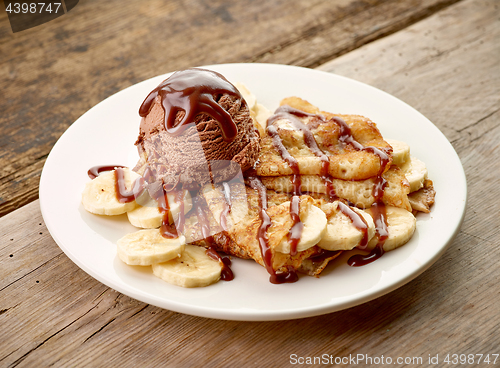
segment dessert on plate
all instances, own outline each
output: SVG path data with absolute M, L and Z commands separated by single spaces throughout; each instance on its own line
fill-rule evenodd
M 424 163 L 411 156 L 409 145 L 384 138 L 374 122 L 363 116 L 326 112 L 298 97 L 285 97 L 273 114 L 243 85 L 231 83 L 217 72 L 194 68 L 177 72 L 164 81 L 147 96 L 139 110 L 141 120 L 136 144 L 140 158 L 133 170 L 119 166 L 97 166 L 88 171 L 91 178 L 82 193 L 82 205 L 90 212 L 100 215 L 126 214 L 131 223 L 141 229 L 122 238 L 117 243 L 117 256 L 127 264 L 151 267 L 154 274 L 170 283 L 184 287 L 207 286 L 219 280 L 232 280 L 231 257 L 252 259 L 263 267 L 272 283 L 296 282 L 301 274 L 318 277 L 328 264 L 342 253 L 358 249 L 366 252 L 351 255 L 348 262 L 350 266 L 361 266 L 374 261 L 385 253 L 405 244 L 416 230 L 416 212 L 429 212 L 434 200 L 435 193 Z

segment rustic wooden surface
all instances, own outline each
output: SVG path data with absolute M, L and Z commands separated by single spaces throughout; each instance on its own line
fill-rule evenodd
M 68 126 L 91 107 L 118 91 L 145 79 L 182 68 L 217 63 L 248 62 L 268 62 L 306 66 L 315 66 L 382 36 L 395 32 L 459 0 L 312 0 L 304 1 L 272 0 L 237 1 L 233 0 L 188 0 L 178 1 L 91 0 L 83 1 L 66 15 L 41 26 L 12 34 L 5 11 L 0 11 L 0 122 L 2 132 L 0 139 L 0 217 L 38 198 L 38 183 L 42 167 L 51 148 Z
M 372 84 L 406 101 L 432 120 L 450 140 L 461 158 L 468 180 L 469 201 L 466 217 L 460 232 L 442 258 L 421 276 L 395 291 L 366 304 L 324 316 L 281 322 L 231 322 L 188 316 L 144 304 L 114 291 L 85 274 L 64 255 L 47 232 L 36 201 L 0 218 L 0 367 L 56 367 L 164 366 L 187 367 L 289 366 L 291 353 L 305 357 L 326 354 L 339 357 L 361 354 L 377 357 L 422 357 L 423 364 L 391 364 L 395 366 L 429 366 L 428 357 L 439 354 L 440 366 L 457 366 L 442 363 L 446 354 L 500 354 L 500 333 L 499 241 L 500 237 L 499 201 L 500 145 L 500 69 L 500 36 L 499 3 L 494 0 L 465 0 L 442 9 L 411 25 L 403 25 L 388 36 L 382 31 L 378 40 L 360 47 L 352 42 L 349 47 L 340 45 L 338 50 L 356 49 L 320 65 L 321 69 L 347 76 Z M 13 162 L 9 169 L 37 174 L 46 153 L 57 137 L 72 120 L 99 100 L 139 79 L 164 72 L 162 59 L 145 65 L 129 58 L 130 44 L 121 51 L 129 64 L 112 67 L 110 62 L 99 78 L 84 66 L 92 56 L 92 48 L 106 48 L 114 44 L 103 33 L 100 40 L 87 40 L 89 48 L 82 52 L 78 73 L 86 80 L 82 89 L 67 86 L 72 97 L 65 101 L 63 92 L 55 88 L 54 102 L 44 107 L 41 99 L 28 115 L 40 110 L 44 118 L 40 123 L 55 128 L 51 139 L 44 133 L 31 162 L 18 170 Z M 276 21 L 276 34 L 271 35 L 268 29 L 260 30 L 263 44 L 253 39 L 232 59 L 203 50 L 194 63 L 250 60 L 258 54 L 261 60 L 300 64 L 294 44 L 316 39 L 314 35 L 293 38 L 285 30 L 286 23 Z M 14 137 L 16 129 L 23 130 L 30 118 L 7 107 L 7 121 L 19 120 L 21 125 L 7 124 L 5 130 Z M 322 46 L 313 62 L 309 51 L 304 57 L 305 66 L 326 60 L 323 52 L 335 56 L 343 51 L 326 52 Z M 80 26 L 83 31 L 93 22 L 85 17 L 86 1 L 73 10 L 89 23 L 63 26 L 68 30 Z M 178 45 L 176 57 L 166 64 L 174 68 L 189 65 L 188 58 L 180 55 Z M 61 50 L 61 67 L 71 69 L 77 58 Z M 123 41 L 138 32 L 131 45 L 141 38 L 139 28 L 121 38 L 118 29 L 113 35 Z M 328 28 L 337 26 L 326 22 L 317 31 L 318 38 L 329 34 Z M 32 75 L 37 75 L 36 63 L 19 54 L 20 64 L 33 65 Z M 311 25 L 305 21 L 290 28 L 311 32 Z M 283 46 L 268 56 L 263 50 L 276 43 Z M 268 21 L 273 17 L 265 12 L 250 22 Z M 381 6 L 383 2 L 365 2 L 352 7 Z M 111 74 L 113 85 L 95 82 Z M 15 104 L 25 91 L 8 100 Z M 23 189 L 11 187 L 14 196 Z M 379 14 L 379 23 L 390 20 Z M 235 8 L 229 8 L 231 16 L 236 18 Z M 132 73 L 130 63 L 141 70 Z M 182 25 L 180 39 L 187 36 Z M 26 83 L 34 83 L 30 76 L 25 76 Z M 176 4 L 167 10 L 174 15 Z M 116 76 L 125 70 L 123 81 Z M 0 43 L 2 51 L 10 41 Z M 33 87 L 44 84 L 42 77 Z M 215 24 L 200 26 L 218 29 Z M 190 48 L 185 54 L 196 55 Z M 117 51 L 110 51 L 110 61 Z M 2 135 L 1 146 L 7 146 Z

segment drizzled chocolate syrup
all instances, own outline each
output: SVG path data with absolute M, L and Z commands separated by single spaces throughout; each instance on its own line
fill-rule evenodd
M 372 153 L 378 156 L 380 161 L 380 167 L 379 171 L 378 176 L 381 176 L 384 172 L 389 162 L 390 158 L 389 154 L 384 150 L 376 147 L 370 146 L 365 146 L 355 140 L 353 136 L 350 128 L 344 120 L 338 117 L 331 118 L 336 122 L 340 129 L 339 141 L 345 144 L 350 144 L 354 148 L 359 151 L 367 151 Z
M 374 186 L 373 193 L 375 200 L 371 207 L 371 212 L 374 220 L 378 241 L 374 249 L 367 255 L 355 255 L 349 258 L 348 263 L 351 266 L 362 266 L 372 262 L 381 257 L 385 252 L 383 248 L 385 242 L 389 236 L 387 220 L 386 207 L 382 200 L 383 190 L 385 188 L 386 182 L 381 176 L 379 176 L 382 180 Z
M 115 178 L 115 189 L 118 201 L 121 203 L 128 203 L 133 201 L 141 194 L 144 189 L 144 179 L 141 177 L 135 180 L 132 186 L 132 191 L 127 191 L 125 184 L 124 172 L 122 168 L 117 167 L 114 172 Z
M 320 263 L 327 259 L 337 255 L 343 251 L 338 250 L 334 251 L 333 251 L 322 249 L 320 249 L 318 253 L 311 257 L 310 260 L 314 263 Z
M 241 95 L 237 89 L 219 73 L 213 71 L 202 69 L 193 68 L 176 72 L 157 87 L 146 97 L 139 110 L 140 117 L 146 117 L 150 111 L 154 100 L 159 96 L 165 113 L 165 128 L 167 132 L 175 136 L 180 135 L 185 128 L 187 124 L 192 123 L 194 119 L 198 114 L 203 113 L 207 114 L 217 121 L 222 131 L 224 140 L 231 141 L 237 136 L 238 130 L 236 125 L 231 116 L 224 108 L 219 105 L 214 96 L 219 96 L 226 94 L 241 98 Z M 175 126 L 176 114 L 182 110 L 185 114 L 181 121 Z
M 271 124 L 281 119 L 285 119 L 291 123 L 295 129 L 300 130 L 304 135 L 304 142 L 308 147 L 322 162 L 321 172 L 320 174 L 325 184 L 327 193 L 331 200 L 337 199 L 329 171 L 330 162 L 328 156 L 319 148 L 312 132 L 310 126 L 304 124 L 298 117 L 312 117 L 316 120 L 312 123 L 316 126 L 318 121 L 325 122 L 324 117 L 320 115 L 312 114 L 293 108 L 287 105 L 283 105 L 278 108 L 275 113 L 268 119 L 267 124 L 268 133 L 270 128 L 274 131 L 277 137 L 273 136 L 273 143 L 280 153 L 282 157 L 290 166 L 295 175 L 292 178 L 292 183 L 294 188 L 294 192 L 297 192 L 297 186 L 300 186 L 300 175 L 297 160 L 290 155 L 284 146 L 278 134 L 276 128 Z M 295 161 L 296 165 L 290 165 L 290 161 Z M 287 155 L 284 155 L 284 149 Z M 293 160 L 287 157 L 290 156 Z
M 165 238 L 171 239 L 179 237 L 179 233 L 175 223 L 169 224 L 170 206 L 167 193 L 164 189 L 163 185 L 159 185 L 158 189 L 150 193 L 151 197 L 157 201 L 158 205 L 158 209 L 162 215 L 162 220 L 161 225 L 159 230 L 161 235 Z M 181 216 L 179 212 L 179 219 Z M 182 189 L 180 192 L 182 193 Z
M 300 130 L 304 135 L 304 142 L 315 155 L 321 159 L 322 163 L 322 175 L 328 174 L 329 162 L 329 158 L 318 146 L 313 134 L 308 126 L 296 117 L 307 117 L 324 118 L 320 115 L 310 114 L 300 110 L 291 107 L 287 105 L 284 105 L 279 107 L 271 117 L 267 120 L 268 129 L 276 120 L 285 119 L 289 121 L 295 129 Z
M 126 168 L 125 166 L 117 165 L 100 165 L 98 166 L 94 166 L 89 169 L 87 173 L 90 179 L 95 179 L 102 172 L 108 171 L 112 171 L 116 168 Z
M 234 279 L 234 275 L 230 267 L 231 263 L 230 259 L 227 257 L 221 257 L 216 250 L 214 245 L 215 243 L 213 238 L 210 234 L 210 223 L 207 215 L 207 211 L 209 211 L 208 206 L 204 198 L 200 198 L 199 196 L 194 199 L 193 204 L 195 207 L 196 215 L 199 223 L 201 227 L 202 235 L 205 240 L 209 246 L 206 251 L 207 255 L 220 263 L 222 267 L 221 274 L 221 280 L 226 281 L 230 281 Z
M 340 211 L 350 219 L 352 223 L 363 235 L 361 240 L 357 247 L 360 249 L 365 249 L 368 243 L 368 226 L 365 220 L 361 215 L 356 212 L 349 206 L 340 201 L 339 200 L 338 204 Z
M 271 225 L 271 220 L 267 212 L 267 191 L 265 187 L 258 177 L 254 176 L 249 176 L 247 179 L 248 185 L 258 193 L 259 197 L 259 206 L 260 208 L 259 215 L 261 222 L 258 232 L 257 239 L 259 243 L 262 258 L 264 265 L 270 276 L 270 282 L 276 284 L 297 282 L 298 277 L 294 269 L 290 267 L 287 271 L 279 274 L 274 270 L 272 263 L 272 253 L 269 246 L 269 240 L 266 232 Z
M 304 226 L 299 217 L 300 213 L 300 197 L 296 196 L 293 196 L 290 203 L 290 214 L 292 218 L 293 224 L 289 232 L 288 237 L 290 245 L 290 255 L 293 256 L 297 254 L 297 247 L 302 235 L 303 230 Z
M 129 192 L 126 188 L 123 168 L 127 168 L 125 166 L 117 165 L 101 165 L 99 166 L 95 166 L 90 168 L 87 173 L 92 180 L 96 178 L 100 173 L 108 171 L 114 171 L 115 181 L 115 188 L 116 196 L 117 200 L 121 203 L 127 203 L 131 202 L 141 195 L 145 187 L 144 179 L 141 177 L 135 180 L 132 185 L 132 190 Z

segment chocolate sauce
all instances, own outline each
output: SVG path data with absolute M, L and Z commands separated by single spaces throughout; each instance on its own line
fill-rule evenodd
M 115 189 L 117 198 L 120 203 L 128 203 L 133 201 L 141 194 L 144 189 L 144 179 L 141 177 L 135 180 L 132 186 L 132 191 L 127 191 L 125 184 L 125 180 L 123 168 L 119 167 L 116 167 L 114 172 L 115 178 Z
M 277 129 L 274 125 L 268 125 L 267 129 L 267 133 L 272 137 L 273 144 L 279 152 L 282 158 L 287 162 L 291 169 L 294 174 L 299 175 L 300 173 L 298 162 L 288 151 L 284 145 L 278 133 Z M 269 119 L 267 123 L 269 124 Z
M 278 134 L 276 127 L 273 127 L 273 123 L 284 118 L 291 123 L 294 128 L 300 131 L 304 134 L 304 142 L 315 155 L 321 159 L 322 163 L 322 175 L 327 175 L 329 167 L 329 158 L 318 146 L 313 134 L 308 126 L 296 117 L 305 117 L 309 116 L 318 118 L 322 118 L 322 116 L 308 113 L 291 107 L 287 105 L 284 105 L 279 107 L 271 117 L 267 121 L 267 130 L 271 129 L 272 130 L 270 135 L 273 137 L 273 143 L 280 153 L 290 166 L 295 174 L 299 174 L 299 172 L 297 160 L 291 156 L 283 145 L 281 139 Z M 288 156 L 292 157 L 295 163 L 290 164 Z
M 159 210 L 162 214 L 162 222 L 160 228 L 160 234 L 164 237 L 169 239 L 178 238 L 179 234 L 176 227 L 175 228 L 175 223 L 171 224 L 169 222 L 170 207 L 167 194 L 164 190 L 163 186 L 160 186 L 160 190 L 158 192 L 154 197 L 157 201 Z
M 340 211 L 350 219 L 352 223 L 358 230 L 362 232 L 363 236 L 357 248 L 361 249 L 365 249 L 368 243 L 368 226 L 364 218 L 359 214 L 352 209 L 347 205 L 339 201 L 338 204 Z
M 293 126 L 304 134 L 304 142 L 315 155 L 321 159 L 322 163 L 320 175 L 324 182 L 326 187 L 326 193 L 332 201 L 338 198 L 336 195 L 329 171 L 330 159 L 319 147 L 310 128 L 316 128 L 321 122 L 325 122 L 325 119 L 322 115 L 312 114 L 293 108 L 287 105 L 283 105 L 276 110 L 275 114 L 270 117 L 267 122 L 269 133 L 269 129 L 275 121 L 282 119 L 288 120 Z M 279 136 L 275 137 L 272 131 L 273 143 L 279 151 L 281 155 L 289 164 L 294 174 L 292 178 L 292 182 L 294 194 L 300 194 L 300 178 L 298 164 L 290 163 L 289 154 L 283 145 Z M 296 117 L 313 117 L 315 124 L 311 125 L 306 125 Z M 292 157 L 296 163 L 296 159 Z M 283 150 L 286 150 L 285 155 Z M 276 135 L 277 131 L 275 127 Z
M 372 214 L 373 216 L 376 229 L 376 235 L 378 238 L 377 244 L 373 250 L 367 255 L 355 255 L 349 258 L 348 263 L 351 266 L 362 266 L 372 262 L 377 259 L 381 257 L 385 252 L 383 248 L 384 244 L 387 239 L 389 235 L 387 221 L 387 217 L 385 204 L 382 202 L 375 202 L 371 207 Z
M 221 257 L 215 249 L 211 246 L 207 248 L 206 253 L 209 257 L 216 261 L 220 263 L 222 267 L 220 279 L 224 281 L 230 281 L 234 279 L 234 275 L 230 267 L 231 265 L 231 261 L 229 257 Z
M 237 136 L 238 130 L 236 125 L 231 116 L 223 107 L 219 105 L 215 98 L 224 94 L 232 95 L 244 101 L 237 89 L 219 73 L 213 71 L 202 69 L 193 68 L 176 72 L 158 86 L 146 97 L 139 110 L 140 117 L 146 117 L 151 110 L 153 102 L 159 94 L 165 114 L 165 128 L 167 132 L 174 136 L 181 134 L 188 124 L 192 123 L 197 115 L 201 113 L 206 113 L 217 121 L 222 131 L 223 137 L 225 141 L 231 141 Z M 183 111 L 185 114 L 179 123 L 175 125 L 176 116 L 178 111 Z
M 378 259 L 384 254 L 383 245 L 381 247 L 378 243 L 377 246 L 367 255 L 363 255 L 359 254 L 351 256 L 348 260 L 348 265 L 353 267 L 357 267 L 366 265 Z
M 293 174 L 292 177 L 292 193 L 294 196 L 298 196 L 302 195 L 301 185 L 302 185 L 301 175 L 299 174 Z
M 221 274 L 221 280 L 226 281 L 230 281 L 234 279 L 234 275 L 230 267 L 231 263 L 230 259 L 226 257 L 221 257 L 218 253 L 215 248 L 215 243 L 213 238 L 210 234 L 210 223 L 207 215 L 208 207 L 204 198 L 197 197 L 194 201 L 193 205 L 195 206 L 196 214 L 199 223 L 201 227 L 202 235 L 205 240 L 209 245 L 206 251 L 207 255 L 220 263 L 222 267 Z
M 282 158 L 287 162 L 293 172 L 292 179 L 292 191 L 293 195 L 290 206 L 290 213 L 293 223 L 288 235 L 288 239 L 290 244 L 290 253 L 292 256 L 297 254 L 297 246 L 300 240 L 304 226 L 299 217 L 299 206 L 300 200 L 298 196 L 302 194 L 301 187 L 301 180 L 300 171 L 297 160 L 288 152 L 281 139 L 276 128 L 273 123 L 281 119 L 285 119 L 289 121 L 295 129 L 300 130 L 304 135 L 304 142 L 313 153 L 322 160 L 322 174 L 326 180 L 329 176 L 328 172 L 329 168 L 329 158 L 318 146 L 314 136 L 308 126 L 302 123 L 297 117 L 311 116 L 309 114 L 286 105 L 278 108 L 274 114 L 267 120 L 267 132 L 272 137 L 274 146 L 278 149 Z M 328 187 L 327 192 L 332 192 L 332 185 L 331 187 L 325 179 L 325 183 Z
M 337 255 L 338 254 L 342 252 L 340 250 L 332 251 L 323 249 L 319 249 L 321 250 L 315 255 L 309 258 L 312 262 L 317 263 L 325 261 L 327 259 Z
M 339 199 L 339 198 L 336 193 L 335 188 L 332 181 L 332 177 L 329 175 L 323 175 L 321 177 L 325 184 L 326 190 L 326 194 L 327 194 L 330 201 L 331 202 L 332 202 Z
M 385 242 L 389 235 L 388 230 L 386 208 L 382 199 L 387 182 L 382 176 L 383 175 L 379 173 L 375 180 L 372 195 L 375 200 L 371 207 L 371 211 L 376 230 L 376 235 L 378 239 L 377 245 L 375 247 L 368 255 L 355 255 L 349 258 L 348 263 L 351 266 L 362 266 L 372 262 L 381 257 L 385 252 L 383 248 Z
M 267 212 L 267 191 L 265 187 L 258 177 L 250 176 L 246 179 L 248 180 L 248 185 L 258 193 L 259 197 L 259 205 L 260 209 L 259 214 L 261 224 L 258 231 L 257 238 L 260 248 L 263 262 L 266 269 L 270 275 L 270 282 L 275 284 L 296 282 L 298 280 L 298 276 L 293 268 L 289 267 L 286 272 L 277 274 L 272 265 L 272 253 L 269 246 L 269 240 L 266 232 L 271 225 L 271 220 Z
M 346 144 L 350 144 L 354 148 L 359 151 L 367 151 L 372 153 L 378 156 L 380 161 L 380 167 L 378 175 L 382 175 L 386 168 L 389 162 L 390 157 L 388 153 L 384 150 L 376 147 L 370 146 L 365 146 L 355 140 L 353 136 L 350 128 L 344 120 L 339 117 L 333 117 L 332 119 L 336 122 L 340 129 L 340 132 L 338 140 Z
M 223 187 L 224 200 L 223 203 L 223 211 L 221 212 L 220 219 L 220 224 L 224 231 L 228 231 L 227 221 L 227 217 L 231 210 L 231 206 L 230 189 L 229 185 L 226 181 L 222 183 Z
M 349 258 L 348 263 L 351 266 L 362 266 L 370 263 L 381 257 L 385 252 L 383 248 L 385 242 L 389 234 L 387 221 L 386 208 L 383 199 L 384 192 L 387 185 L 387 181 L 382 175 L 389 161 L 387 157 L 385 160 L 382 156 L 379 156 L 381 161 L 381 168 L 378 175 L 375 179 L 372 191 L 372 195 L 374 198 L 374 202 L 371 207 L 372 216 L 374 220 L 378 241 L 374 249 L 367 255 L 355 255 Z
M 297 254 L 297 247 L 302 235 L 303 230 L 304 226 L 299 217 L 300 211 L 300 197 L 294 195 L 291 200 L 290 205 L 290 213 L 293 223 L 293 224 L 288 234 L 288 238 L 290 245 L 290 255 L 293 256 Z
M 90 179 L 95 179 L 102 172 L 115 170 L 115 168 L 126 168 L 125 166 L 117 165 L 98 165 L 100 166 L 95 166 L 90 168 L 87 173 Z

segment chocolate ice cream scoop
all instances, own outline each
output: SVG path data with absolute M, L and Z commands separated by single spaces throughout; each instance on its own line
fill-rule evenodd
M 252 167 L 256 161 L 260 150 L 258 133 L 255 128 L 247 104 L 237 89 L 220 74 L 213 71 L 193 68 L 177 72 L 164 81 L 147 96 L 140 108 L 139 113 L 142 117 L 139 136 L 136 143 L 141 159 L 134 170 L 147 177 L 148 182 L 162 181 L 167 189 L 181 183 L 185 188 L 196 189 L 209 182 L 220 182 L 230 179 L 235 173 L 235 168 L 244 171 Z

